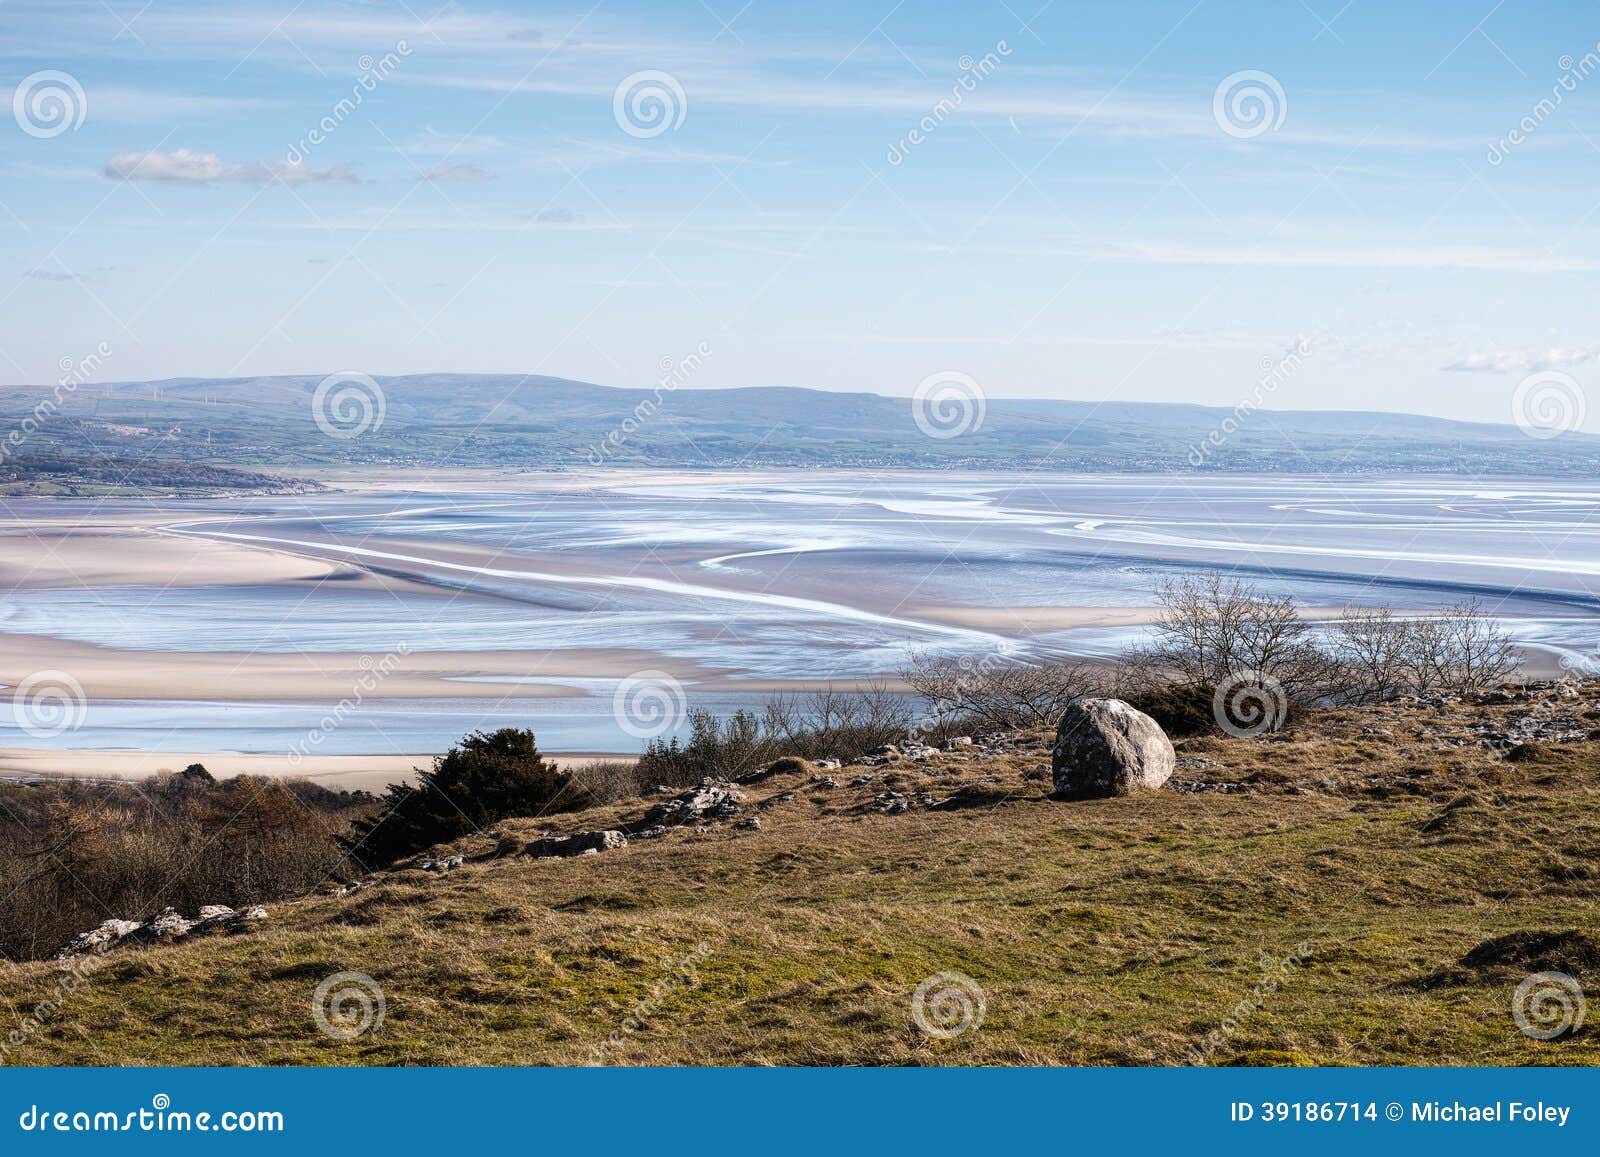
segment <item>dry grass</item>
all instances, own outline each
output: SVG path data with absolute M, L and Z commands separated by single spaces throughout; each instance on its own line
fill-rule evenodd
M 1509 1015 L 1514 985 L 1541 962 L 1469 967 L 1462 958 L 1487 939 L 1518 931 L 1575 931 L 1600 941 L 1600 742 L 1557 745 L 1530 762 L 1508 762 L 1485 748 L 1440 743 L 1493 708 L 1345 711 L 1301 722 L 1287 738 L 1188 740 L 1179 752 L 1219 763 L 1179 774 L 1214 790 L 1082 803 L 1050 802 L 1043 735 L 1020 755 L 894 767 L 887 781 L 820 789 L 804 773 L 777 774 L 747 790 L 764 829 L 684 831 L 598 855 L 558 861 L 491 858 L 498 834 L 536 835 L 541 825 L 517 820 L 459 846 L 481 859 L 446 877 L 397 870 L 363 893 L 276 905 L 266 927 L 234 938 L 117 953 L 11 1059 L 32 1064 L 584 1064 L 614 1031 L 607 1064 L 1177 1064 L 1252 997 L 1269 963 L 1307 949 L 1207 1057 L 1213 1062 L 1300 1059 L 1326 1064 L 1595 1064 L 1600 1038 L 1588 1030 L 1549 1044 L 1524 1037 Z M 387 996 L 383 1030 L 343 1043 L 320 1034 L 310 1015 L 313 988 L 340 969 L 370 973 Z M 948 970 L 975 978 L 988 1004 L 983 1027 L 946 1041 L 925 1036 L 911 1019 L 912 992 L 927 975 Z M 0 1000 L 20 1017 L 50 993 L 56 973 L 45 964 L 0 971 Z M 968 806 L 885 816 L 865 810 L 882 789 L 959 793 Z M 644 810 L 639 801 L 558 818 L 559 831 L 606 826 Z

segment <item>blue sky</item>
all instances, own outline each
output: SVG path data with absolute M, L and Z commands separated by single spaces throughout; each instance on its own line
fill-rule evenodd
M 989 395 L 1237 404 L 1295 342 L 1312 351 L 1267 400 L 1270 407 L 1392 409 L 1509 422 L 1515 387 L 1530 373 L 1566 373 L 1596 399 L 1584 428 L 1600 431 L 1600 342 L 1595 309 L 1600 245 L 1600 89 L 1600 12 L 1592 4 L 1307 2 L 782 4 L 720 0 L 671 4 L 196 3 L 161 0 L 9 0 L 0 6 L 0 94 L 16 95 L 0 141 L 0 381 L 43 382 L 105 342 L 104 378 L 446 370 L 545 373 L 625 386 L 654 383 L 663 361 L 708 348 L 690 386 L 789 385 L 906 394 L 932 373 L 970 374 Z M 618 86 L 637 73 L 667 96 L 667 123 L 632 119 Z M 1265 97 L 1264 121 L 1218 104 L 1219 85 L 1234 74 Z M 54 86 L 64 107 L 27 99 Z

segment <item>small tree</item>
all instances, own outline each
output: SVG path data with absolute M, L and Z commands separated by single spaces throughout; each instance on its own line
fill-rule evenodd
M 374 816 L 357 822 L 343 844 L 352 857 L 374 864 L 385 864 L 439 843 L 453 840 L 510 816 L 535 816 L 590 807 L 590 794 L 574 780 L 540 755 L 532 731 L 506 728 L 490 733 L 474 732 L 435 761 L 431 770 L 420 772 L 416 786 L 390 784 Z
M 1469 599 L 1449 607 L 1439 619 L 1445 641 L 1448 674 L 1447 683 L 1453 690 L 1467 693 L 1480 691 L 1503 682 L 1520 664 L 1512 638 L 1485 610 L 1477 599 Z
M 1300 617 L 1291 597 L 1269 595 L 1236 579 L 1212 575 L 1165 582 L 1156 591 L 1162 610 L 1153 627 L 1154 644 L 1146 654 L 1129 657 L 1133 665 L 1166 672 L 1179 684 L 1208 688 L 1239 684 L 1240 679 L 1263 686 L 1277 685 L 1292 702 L 1307 702 L 1326 694 L 1332 671 L 1328 656 L 1316 645 L 1310 626 Z
M 1330 641 L 1332 652 L 1341 669 L 1337 698 L 1356 703 L 1384 702 L 1406 691 L 1413 677 L 1408 673 L 1408 659 L 1414 624 L 1397 617 L 1390 607 L 1346 610 L 1332 627 Z
M 914 652 L 900 675 L 904 682 L 927 702 L 936 717 L 968 715 L 985 724 L 1001 728 L 1054 726 L 1070 703 L 1083 696 L 1101 693 L 1105 681 L 1100 671 L 1086 663 L 1015 663 L 992 654 L 978 659 Z

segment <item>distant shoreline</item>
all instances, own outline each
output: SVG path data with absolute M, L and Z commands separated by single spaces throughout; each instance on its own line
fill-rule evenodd
M 430 767 L 435 754 L 309 755 L 293 764 L 288 756 L 205 752 L 146 752 L 115 750 L 56 750 L 0 747 L 0 780 L 37 779 L 140 780 L 165 772 L 175 772 L 199 762 L 220 779 L 246 774 L 286 778 L 303 778 L 333 789 L 379 791 L 389 783 L 414 781 L 416 770 Z M 638 753 L 574 752 L 547 752 L 546 757 L 566 767 L 601 760 L 635 760 Z

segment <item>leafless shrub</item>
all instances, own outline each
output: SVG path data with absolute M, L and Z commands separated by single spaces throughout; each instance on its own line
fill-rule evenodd
M 215 784 L 175 775 L 137 785 L 71 783 L 0 787 L 0 879 L 6 883 L 0 901 L 0 953 L 15 960 L 48 956 L 73 935 L 111 918 L 144 919 L 170 905 L 192 915 L 203 904 L 247 905 L 303 894 L 350 866 L 334 838 L 371 805 L 369 796 L 330 792 L 316 785 L 245 776 Z
M 1164 582 L 1156 591 L 1162 612 L 1153 627 L 1154 642 L 1147 651 L 1127 656 L 1127 663 L 1148 672 L 1161 672 L 1178 684 L 1212 687 L 1238 682 L 1242 678 L 1278 686 L 1291 702 L 1311 702 L 1327 693 L 1335 671 L 1329 656 L 1316 643 L 1311 625 L 1301 618 L 1291 597 L 1269 595 L 1237 579 L 1213 575 Z
M 993 728 L 1008 729 L 1054 725 L 1069 704 L 1080 697 L 1103 693 L 1108 682 L 1104 671 L 1086 663 L 1015 663 L 994 655 L 979 658 L 915 653 L 900 674 L 905 683 L 929 704 L 929 718 L 937 720 L 963 716 L 973 723 Z
M 1340 666 L 1337 694 L 1342 701 L 1356 703 L 1384 702 L 1408 691 L 1414 686 L 1409 667 L 1416 624 L 1396 616 L 1390 607 L 1346 610 L 1332 626 L 1329 643 L 1333 658 Z
M 566 768 L 577 782 L 583 786 L 596 803 L 607 803 L 636 797 L 649 791 L 654 785 L 645 783 L 637 761 L 630 759 L 595 760 Z
M 1519 665 L 1514 642 L 1476 600 L 1460 602 L 1431 617 L 1403 618 L 1387 607 L 1348 610 L 1327 627 L 1320 642 L 1315 627 L 1301 618 L 1291 598 L 1266 595 L 1236 579 L 1212 576 L 1166 583 L 1157 591 L 1162 613 L 1153 627 L 1153 645 L 1125 655 L 1115 681 L 1129 696 L 1151 696 L 1168 686 L 1204 689 L 1249 685 L 1280 689 L 1287 703 L 1367 703 L 1387 701 L 1403 694 L 1445 691 L 1468 694 L 1503 682 Z
M 783 749 L 782 754 L 795 754 L 809 759 L 830 758 L 851 759 L 876 747 L 901 741 L 913 725 L 915 714 L 906 696 L 879 682 L 860 689 L 825 689 L 798 693 L 780 693 L 767 702 L 763 728 Z
M 1484 609 L 1478 600 L 1470 599 L 1454 604 L 1436 617 L 1415 621 L 1412 632 L 1413 639 L 1408 648 L 1408 667 L 1417 691 L 1441 689 L 1459 693 L 1480 691 L 1504 681 L 1519 665 L 1513 640 Z

